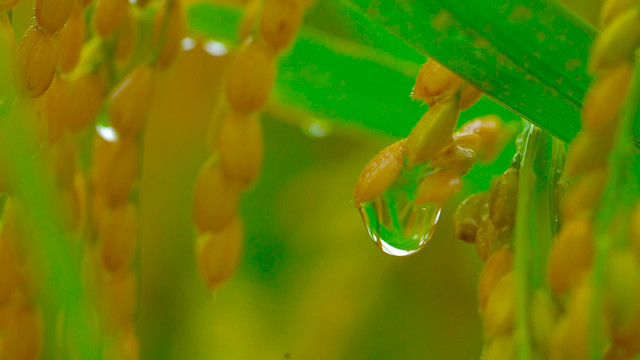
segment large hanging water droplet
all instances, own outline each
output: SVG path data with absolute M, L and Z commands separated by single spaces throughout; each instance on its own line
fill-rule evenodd
M 439 205 L 431 203 L 416 206 L 413 201 L 415 190 L 418 186 L 420 180 L 434 169 L 427 166 L 407 167 L 405 166 L 393 183 L 382 194 L 371 200 L 364 202 L 360 205 L 360 213 L 369 234 L 374 243 L 385 253 L 396 256 L 405 256 L 413 254 L 423 248 L 429 241 L 434 231 L 440 215 L 441 209 Z

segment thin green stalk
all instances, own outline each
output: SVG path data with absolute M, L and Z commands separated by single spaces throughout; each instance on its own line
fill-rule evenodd
M 551 211 L 551 194 L 554 189 L 554 185 L 557 162 L 552 154 L 557 153 L 562 144 L 558 141 L 531 124 L 527 132 L 527 136 L 519 171 L 519 177 L 517 207 L 517 215 L 515 227 L 515 260 L 514 269 L 516 276 L 516 319 L 515 336 L 518 352 L 518 358 L 522 360 L 529 360 L 533 358 L 529 329 L 530 315 L 529 306 L 532 290 L 546 287 L 545 275 L 546 261 L 550 248 L 555 226 Z
M 531 125 L 526 131 L 528 132 L 524 153 L 519 172 L 518 196 L 517 201 L 517 217 L 515 227 L 515 260 L 514 269 L 516 276 L 516 291 L 515 336 L 517 347 L 518 360 L 532 360 L 532 353 L 528 325 L 528 291 L 530 274 L 528 269 L 529 257 L 529 247 L 532 241 L 531 225 L 531 205 L 535 179 L 535 175 L 533 171 L 533 164 L 540 137 L 540 130 Z
M 557 229 L 557 224 L 554 212 L 555 194 L 558 171 L 563 164 L 561 160 L 564 155 L 564 143 L 543 132 L 535 156 L 534 165 L 535 180 L 532 205 L 532 239 L 534 239 L 530 244 L 531 251 L 530 266 L 531 271 L 530 278 L 530 289 L 548 289 L 546 274 L 547 261 L 551 249 L 553 237 Z
M 565 159 L 567 144 L 554 138 L 554 143 L 552 151 L 552 172 L 549 179 L 549 213 L 551 214 L 552 226 L 552 234 L 554 237 L 559 230 L 559 220 L 560 216 L 559 211 L 559 204 L 560 200 L 558 197 L 561 184 L 561 181 L 565 181 L 564 177 Z

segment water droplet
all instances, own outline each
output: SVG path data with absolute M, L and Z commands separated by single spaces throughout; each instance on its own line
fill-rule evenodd
M 118 140 L 118 136 L 115 130 L 111 127 L 98 125 L 96 128 L 97 133 L 105 140 L 109 142 L 115 142 Z
M 426 175 L 434 170 L 432 167 L 423 165 L 415 167 L 404 167 L 392 185 L 379 196 L 361 204 L 360 211 L 363 221 L 372 240 L 385 253 L 396 256 L 407 256 L 415 253 L 424 247 L 429 241 L 432 236 L 439 218 L 441 207 L 435 204 L 426 204 L 418 206 L 413 203 L 414 193 L 419 183 Z
M 188 51 L 192 49 L 196 46 L 196 42 L 193 38 L 187 37 L 185 37 L 181 42 L 182 49 L 185 51 Z
M 319 138 L 323 138 L 327 136 L 331 133 L 331 125 L 325 120 L 317 118 L 310 118 L 302 121 L 301 127 L 303 132 L 310 137 Z
M 226 55 L 228 51 L 226 46 L 222 43 L 217 41 L 211 40 L 207 41 L 204 45 L 205 50 L 210 54 L 214 56 L 221 56 Z

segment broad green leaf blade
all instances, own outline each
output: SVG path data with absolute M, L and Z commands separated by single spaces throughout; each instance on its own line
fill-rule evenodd
M 281 103 L 306 110 L 310 115 L 399 137 L 405 137 L 428 107 L 410 99 L 410 93 L 420 66 L 427 58 L 355 9 L 335 0 L 320 1 L 307 17 L 294 46 L 280 57 L 277 82 L 275 92 L 275 100 Z M 241 9 L 210 3 L 200 3 L 189 7 L 189 23 L 191 30 L 228 43 L 236 43 L 236 30 L 241 14 Z M 518 119 L 513 114 L 489 99 L 483 98 L 476 106 L 462 113 L 461 122 L 489 113 L 499 114 L 506 120 Z M 341 19 L 330 24 L 326 22 L 327 12 L 332 19 Z
M 341 0 L 353 5 L 396 35 L 421 52 L 436 59 L 481 89 L 492 98 L 564 141 L 572 140 L 580 127 L 579 114 L 581 103 L 590 80 L 585 68 L 588 51 L 595 35 L 594 29 L 555 2 L 547 0 L 484 1 L 468 0 L 424 0 L 420 1 L 400 0 Z

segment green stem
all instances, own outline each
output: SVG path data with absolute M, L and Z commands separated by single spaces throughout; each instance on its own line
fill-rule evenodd
M 515 227 L 515 260 L 514 269 L 516 276 L 516 289 L 515 338 L 517 346 L 518 360 L 532 360 L 532 352 L 528 328 L 528 289 L 529 281 L 528 264 L 529 258 L 528 247 L 532 240 L 531 227 L 531 205 L 535 175 L 532 170 L 534 155 L 540 136 L 540 131 L 531 125 L 524 131 L 528 132 L 524 153 L 519 172 L 518 196 L 517 205 L 517 217 Z
M 531 124 L 526 131 L 527 136 L 519 172 L 517 215 L 515 227 L 515 260 L 514 269 L 516 276 L 516 320 L 515 335 L 519 359 L 528 360 L 533 358 L 532 349 L 529 333 L 529 301 L 532 290 L 546 287 L 545 274 L 546 263 L 555 227 L 555 222 L 550 211 L 552 207 L 551 203 L 558 163 L 556 158 L 552 154 L 561 154 L 561 143 Z
M 559 205 L 560 200 L 558 196 L 559 187 L 562 181 L 567 181 L 564 177 L 565 161 L 565 157 L 567 146 L 564 142 L 554 139 L 554 142 L 552 150 L 552 172 L 550 175 L 549 194 L 549 211 L 551 215 L 552 225 L 552 233 L 554 237 L 559 229 L 559 220 L 560 216 Z
M 557 230 L 557 220 L 554 213 L 556 184 L 558 179 L 558 170 L 562 169 L 564 153 L 564 143 L 543 132 L 535 155 L 534 164 L 535 180 L 532 205 L 533 209 L 532 224 L 532 238 L 536 240 L 530 243 L 531 265 L 530 263 L 531 275 L 530 280 L 532 289 L 547 289 L 546 270 L 548 257 L 551 250 L 552 240 Z

